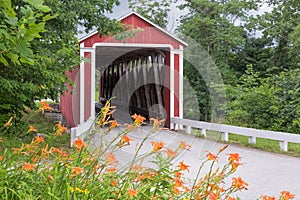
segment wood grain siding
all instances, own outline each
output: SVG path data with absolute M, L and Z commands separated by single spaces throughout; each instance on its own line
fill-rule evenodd
M 179 86 L 180 81 L 179 64 L 179 54 L 174 54 L 174 115 L 175 117 L 179 117 Z
M 79 121 L 79 97 L 80 93 L 79 88 L 79 78 L 78 74 L 79 70 L 78 68 L 70 72 L 66 72 L 66 73 L 74 83 L 74 87 L 73 87 L 69 84 L 67 84 L 68 88 L 68 91 L 64 93 L 64 94 L 60 96 L 60 107 L 62 115 L 64 116 L 70 127 L 74 127 L 74 126 L 78 125 Z

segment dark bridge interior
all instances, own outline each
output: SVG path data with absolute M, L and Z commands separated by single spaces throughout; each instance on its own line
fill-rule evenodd
M 164 91 L 165 90 L 164 83 L 164 77 L 165 51 L 161 49 L 142 48 L 127 52 L 117 58 L 109 64 L 99 67 L 100 72 L 99 87 L 99 97 L 107 99 L 111 99 L 112 105 L 116 106 L 118 111 L 122 111 L 131 115 L 137 113 L 147 118 L 152 117 L 165 118 Z M 102 61 L 109 62 L 109 58 L 104 56 Z

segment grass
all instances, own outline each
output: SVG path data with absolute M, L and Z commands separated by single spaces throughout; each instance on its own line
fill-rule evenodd
M 61 136 L 53 136 L 55 124 L 58 123 L 46 117 L 39 112 L 30 111 L 24 115 L 21 121 L 21 125 L 19 125 L 16 132 L 14 131 L 8 134 L 4 134 L 0 133 L 0 137 L 4 142 L 0 143 L 0 154 L 6 149 L 17 148 L 21 147 L 23 143 L 30 143 L 33 138 L 34 138 L 36 133 L 26 133 L 29 125 L 33 125 L 38 131 L 38 132 L 46 135 L 45 140 L 49 145 L 51 147 L 64 148 L 65 150 L 69 150 L 70 134 L 66 133 Z
M 229 136 L 229 141 L 227 142 L 221 140 L 221 133 L 216 131 L 207 131 L 207 134 L 206 139 L 217 141 L 223 143 L 233 144 L 235 145 L 257 149 L 264 151 L 269 152 L 284 154 L 296 157 L 300 157 L 300 144 L 292 143 L 288 143 L 288 152 L 281 151 L 279 145 L 279 141 L 261 138 L 257 138 L 256 140 L 256 144 L 249 144 L 248 141 L 248 137 L 229 133 L 228 138 Z M 199 130 L 193 129 L 193 134 L 194 134 L 198 137 L 203 138 L 205 138 L 201 135 Z

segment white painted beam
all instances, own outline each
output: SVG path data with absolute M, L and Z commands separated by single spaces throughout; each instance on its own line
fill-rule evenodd
M 94 48 L 91 54 L 91 115 L 90 117 L 93 121 L 95 118 L 95 94 L 96 90 L 95 88 L 96 80 L 95 82 L 96 68 L 96 52 L 95 48 Z
M 82 49 L 80 49 L 80 60 L 81 58 L 80 67 L 80 71 L 79 69 L 80 77 L 80 114 L 80 124 L 84 123 L 84 101 L 85 103 L 84 94 L 84 82 L 85 84 L 84 76 L 85 72 L 84 59 L 84 52 L 86 52 Z M 84 43 L 81 43 L 80 46 L 80 48 L 84 48 Z
M 172 49 L 170 52 L 170 118 L 174 117 L 174 94 L 175 96 L 174 87 L 174 77 L 175 73 L 174 62 L 174 53 Z M 169 128 L 174 129 L 174 125 L 173 124 L 169 125 L 172 126 Z

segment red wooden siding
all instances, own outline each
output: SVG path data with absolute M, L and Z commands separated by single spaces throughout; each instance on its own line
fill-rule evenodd
M 134 37 L 126 39 L 125 43 L 131 43 L 152 44 L 168 44 L 172 45 L 174 49 L 179 49 L 179 47 L 180 43 L 173 38 L 168 35 L 167 35 L 160 30 L 143 20 L 137 16 L 133 14 L 126 18 L 121 21 L 123 24 L 128 24 L 132 26 L 133 28 L 137 28 L 139 27 L 143 29 L 143 31 L 141 32 L 136 33 Z M 113 36 L 108 37 L 104 36 L 100 38 L 98 33 L 95 33 L 95 34 L 88 38 L 80 42 L 84 42 L 85 47 L 92 47 L 94 43 L 104 43 L 102 42 L 111 43 L 123 43 L 123 41 L 121 41 L 115 40 Z
M 74 83 L 74 87 L 69 86 L 68 84 L 69 91 L 60 96 L 60 109 L 62 114 L 65 118 L 67 122 L 70 127 L 73 127 L 79 124 L 79 99 L 80 95 L 79 84 L 80 79 L 79 74 L 79 70 L 78 68 L 70 72 L 66 72 L 67 74 Z
M 165 126 L 168 127 L 170 127 L 170 66 L 170 52 L 166 52 L 165 62 L 165 66 L 169 66 L 168 67 L 164 67 L 164 87 L 165 85 L 164 92 L 164 107 L 166 111 L 167 117 L 165 122 Z

